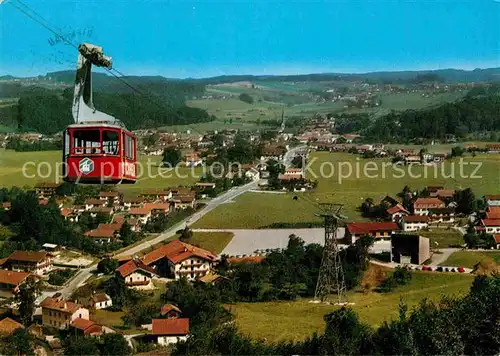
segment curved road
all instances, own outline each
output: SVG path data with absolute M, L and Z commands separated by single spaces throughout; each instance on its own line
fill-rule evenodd
M 178 230 L 199 220 L 205 215 L 219 206 L 232 200 L 242 194 L 257 188 L 259 183 L 263 180 L 255 180 L 245 185 L 232 188 L 226 192 L 208 202 L 206 206 L 189 217 L 183 220 L 174 226 L 165 231 L 157 237 L 151 240 L 146 241 L 140 244 L 115 255 L 117 257 L 129 255 L 134 255 L 147 248 L 163 241 L 174 235 Z M 58 291 L 65 297 L 69 297 L 75 289 L 84 284 L 86 280 L 90 277 L 92 272 L 95 268 L 95 264 L 91 266 L 81 269 L 65 287 Z M 297 146 L 287 151 L 284 156 L 283 161 L 284 165 L 288 168 L 296 153 L 306 148 L 308 146 Z M 46 297 L 55 293 L 55 291 L 45 292 L 36 300 L 42 300 Z

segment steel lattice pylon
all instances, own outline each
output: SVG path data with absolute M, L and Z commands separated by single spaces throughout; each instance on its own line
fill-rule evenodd
M 338 303 L 346 302 L 345 292 L 346 288 L 344 274 L 337 241 L 337 231 L 342 218 L 340 214 L 343 205 L 326 203 L 327 204 L 319 204 L 323 211 L 319 215 L 324 218 L 325 238 L 324 250 L 315 292 L 315 299 L 319 299 L 323 302 L 330 295 L 337 294 L 338 298 Z

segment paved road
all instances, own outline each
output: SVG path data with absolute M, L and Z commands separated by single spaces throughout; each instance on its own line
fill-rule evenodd
M 442 248 L 442 249 L 435 250 L 441 252 L 439 253 L 434 253 L 431 258 L 431 262 L 430 265 L 432 266 L 436 266 L 446 261 L 452 253 L 462 250 L 459 248 Z
M 170 228 L 157 237 L 119 253 L 116 256 L 134 255 L 143 250 L 153 245 L 163 241 L 174 235 L 180 229 L 190 225 L 202 218 L 202 217 L 222 204 L 232 200 L 242 194 L 258 187 L 260 180 L 256 180 L 243 186 L 233 188 L 208 202 L 206 206 L 199 211 Z
M 255 180 L 243 186 L 233 188 L 208 202 L 206 206 L 199 211 L 170 228 L 154 239 L 145 242 L 117 254 L 116 256 L 134 255 L 143 250 L 153 245 L 163 241 L 174 235 L 178 230 L 199 220 L 205 215 L 222 204 L 232 200 L 242 194 L 249 191 L 257 188 L 261 180 Z M 69 297 L 73 291 L 83 284 L 90 277 L 95 265 L 80 270 L 70 282 L 70 283 L 58 292 L 62 293 L 64 297 Z M 298 146 L 287 151 L 284 156 L 284 164 L 288 167 L 296 153 L 305 148 L 307 146 Z M 50 292 L 43 292 L 36 301 L 42 301 L 45 297 L 53 295 L 56 292 L 52 291 Z

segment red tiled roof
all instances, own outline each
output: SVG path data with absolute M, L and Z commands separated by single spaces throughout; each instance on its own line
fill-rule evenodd
M 227 262 L 230 264 L 237 263 L 244 263 L 242 262 L 249 263 L 260 263 L 266 258 L 263 256 L 249 256 L 245 257 L 233 257 L 227 258 Z
M 8 317 L 6 317 L 0 321 L 0 334 L 5 335 L 11 335 L 15 330 L 20 329 L 24 329 L 24 326 L 16 321 Z
M 95 229 L 87 232 L 84 235 L 88 237 L 97 238 L 114 238 L 115 236 L 115 231 L 117 230 L 105 229 Z
M 499 244 L 500 244 L 500 234 L 496 234 L 494 235 L 493 236 L 493 237 L 496 243 Z
M 123 225 L 123 224 L 125 221 L 125 217 L 123 215 L 119 215 L 115 214 L 113 217 L 112 222 L 112 224 L 119 224 Z
M 129 212 L 130 215 L 147 215 L 151 213 L 150 209 L 146 208 L 131 208 Z
M 437 190 L 435 194 L 439 197 L 453 197 L 455 193 L 455 190 L 449 189 L 439 189 L 441 190 Z
M 2 205 L 3 208 L 6 209 L 10 209 L 11 205 L 11 203 L 9 202 L 3 202 Z
M 500 194 L 496 194 L 492 195 L 485 195 L 485 198 L 488 200 L 500 200 Z
M 124 198 L 123 201 L 125 203 L 141 203 L 145 201 L 146 200 L 142 197 L 130 197 L 128 198 Z
M 105 192 L 107 191 L 101 191 L 99 194 L 100 197 L 119 197 L 121 193 L 114 191 Z
M 181 313 L 181 310 L 176 306 L 172 304 L 166 304 L 161 307 L 160 312 L 161 315 L 165 315 L 169 313 L 169 312 L 173 310 L 179 312 L 177 313 Z
M 61 215 L 64 217 L 66 217 L 72 214 L 72 209 L 66 208 L 62 208 L 61 211 Z
M 355 222 L 347 224 L 348 231 L 352 234 L 366 234 L 375 232 L 380 231 L 399 231 L 399 226 L 394 222 Z
M 445 206 L 444 202 L 437 198 L 418 198 L 414 203 L 414 207 L 417 208 L 422 208 L 437 207 L 441 206 L 443 207 Z
M 391 215 L 400 212 L 404 212 L 408 214 L 410 213 L 404 208 L 404 207 L 399 204 L 396 205 L 392 207 L 387 209 L 387 213 Z
M 118 231 L 122 228 L 123 224 L 123 222 L 121 223 L 113 223 L 109 224 L 101 223 L 98 225 L 97 230 L 105 230 Z
M 102 302 L 106 302 L 110 300 L 110 297 L 104 293 L 99 293 L 92 296 L 92 298 L 93 302 L 97 303 Z
M 46 309 L 56 310 L 61 312 L 72 313 L 76 312 L 78 309 L 83 308 L 83 306 L 74 302 L 55 299 L 56 298 L 47 297 L 40 304 L 42 308 L 48 308 Z
M 85 205 L 105 205 L 106 203 L 105 201 L 95 198 L 90 198 L 85 200 Z
M 189 332 L 189 318 L 172 318 L 170 319 L 152 319 L 152 335 L 187 335 Z
M 42 205 L 47 205 L 49 201 L 47 199 L 43 199 L 39 201 L 39 204 Z
M 80 330 L 84 331 L 95 324 L 93 321 L 81 318 L 77 318 L 72 321 L 71 326 Z
M 169 203 L 148 203 L 144 204 L 144 206 L 145 209 L 154 210 L 169 210 L 170 206 Z
M 16 261 L 29 262 L 38 263 L 42 261 L 49 256 L 47 252 L 25 251 L 15 250 L 9 257 L 9 261 Z
M 492 227 L 500 226 L 500 219 L 483 219 L 482 222 L 484 226 L 494 226 Z
M 117 268 L 116 271 L 119 272 L 122 277 L 125 277 L 133 273 L 138 270 L 141 270 L 154 275 L 158 274 L 150 267 L 145 264 L 141 261 L 139 260 L 133 259 L 128 262 Z
M 498 206 L 488 206 L 487 211 L 489 213 L 496 214 L 500 214 L 500 206 L 496 207 Z
M 411 215 L 413 216 L 408 216 L 404 217 L 404 222 L 416 223 L 419 222 L 428 222 L 430 218 L 428 217 L 430 216 L 422 215 Z
M 148 254 L 143 257 L 142 260 L 146 265 L 148 265 L 164 257 L 168 259 L 173 263 L 177 263 L 182 261 L 192 256 L 200 257 L 206 260 L 213 261 L 217 259 L 217 255 L 207 250 L 182 242 L 178 240 L 174 240 L 168 244 L 162 246 Z
M 11 285 L 16 287 L 22 283 L 30 274 L 31 273 L 24 272 L 12 271 L 8 270 L 0 269 L 0 284 L 4 284 Z

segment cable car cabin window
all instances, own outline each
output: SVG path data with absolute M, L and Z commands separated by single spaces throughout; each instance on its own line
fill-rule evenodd
M 130 160 L 134 160 L 134 140 L 131 136 L 127 135 L 124 132 L 123 137 L 124 144 L 125 150 L 125 157 Z
M 74 154 L 101 154 L 101 136 L 99 130 L 82 130 L 78 131 L 74 130 L 73 133 L 73 148 Z
M 68 130 L 67 129 L 64 133 L 64 149 L 63 153 L 64 157 L 67 157 L 70 153 L 70 138 Z
M 102 145 L 103 153 L 107 155 L 119 155 L 119 134 L 117 131 L 109 130 L 103 130 L 102 135 Z

